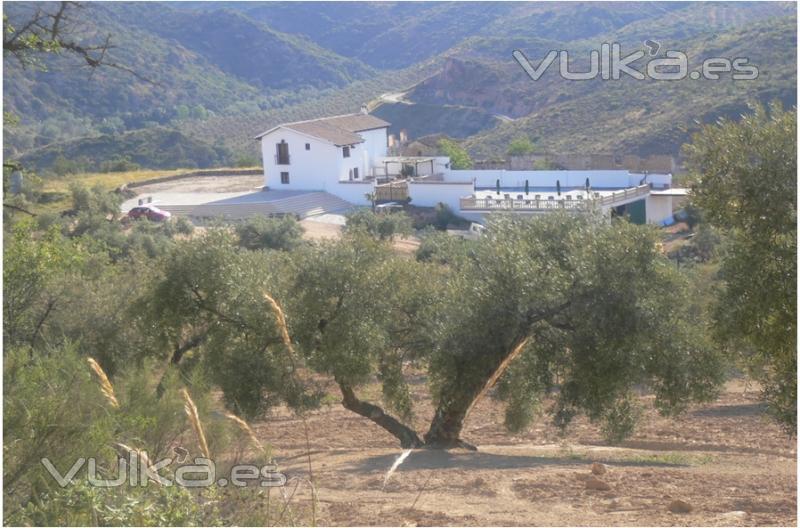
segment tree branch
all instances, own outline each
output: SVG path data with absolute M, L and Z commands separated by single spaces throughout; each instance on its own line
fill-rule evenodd
M 381 407 L 358 399 L 352 387 L 346 384 L 336 380 L 343 397 L 342 404 L 345 408 L 362 416 L 369 419 L 400 440 L 402 448 L 413 448 L 422 447 L 424 443 L 415 431 L 390 415 L 386 414 Z

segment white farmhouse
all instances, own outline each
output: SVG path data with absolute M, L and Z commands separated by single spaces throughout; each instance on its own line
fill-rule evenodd
M 363 196 L 356 196 L 360 192 L 370 192 L 371 184 L 363 184 L 374 177 L 373 167 L 381 159 L 386 157 L 389 123 L 363 112 L 354 114 L 284 124 L 271 129 L 257 136 L 261 143 L 266 188 L 278 190 L 324 191 L 361 204 L 367 199 Z M 352 188 L 339 184 L 355 184 Z
M 448 157 L 393 157 L 387 155 L 389 123 L 369 114 L 364 107 L 360 113 L 282 124 L 259 135 L 263 159 L 265 192 L 284 191 L 321 193 L 332 195 L 353 205 L 368 205 L 373 201 L 393 201 L 410 200 L 414 205 L 430 207 L 442 202 L 462 217 L 480 221 L 485 215 L 497 212 L 513 212 L 519 214 L 544 214 L 557 210 L 566 210 L 578 213 L 592 208 L 611 214 L 628 214 L 637 222 L 659 223 L 672 218 L 673 197 L 683 194 L 678 190 L 671 190 L 671 174 L 640 174 L 617 170 L 589 171 L 551 171 L 453 170 Z

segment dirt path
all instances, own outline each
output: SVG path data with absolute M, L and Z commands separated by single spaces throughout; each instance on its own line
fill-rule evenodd
M 676 420 L 664 419 L 648 409 L 635 436 L 620 446 L 607 446 L 596 427 L 579 418 L 564 438 L 545 419 L 523 434 L 511 435 L 502 429 L 503 407 L 489 398 L 478 405 L 466 425 L 464 438 L 480 447 L 478 452 L 417 450 L 412 452 L 382 490 L 385 473 L 401 451 L 395 439 L 378 427 L 334 404 L 309 416 L 311 460 L 319 497 L 318 524 L 344 525 L 796 525 L 796 445 L 763 415 L 763 408 L 752 391 L 745 393 L 742 386 L 733 384 L 714 405 L 697 406 Z M 276 410 L 267 421 L 257 424 L 258 436 L 272 443 L 279 464 L 291 476 L 308 477 L 303 423 L 285 410 Z M 414 388 L 418 404 L 415 426 L 422 431 L 432 411 L 423 383 Z M 602 462 L 606 472 L 597 477 L 610 487 L 603 492 L 586 488 L 592 462 Z M 690 504 L 693 510 L 684 514 L 671 513 L 667 508 L 676 498 Z M 300 488 L 294 498 L 300 504 L 308 500 L 308 490 Z M 366 389 L 363 396 L 377 396 L 378 390 Z

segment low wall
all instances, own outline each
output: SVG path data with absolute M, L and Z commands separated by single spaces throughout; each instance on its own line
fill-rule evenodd
M 469 196 L 473 193 L 473 186 L 471 182 L 431 182 L 419 181 L 419 182 L 408 182 L 409 196 L 412 198 L 411 205 L 424 207 L 434 207 L 439 203 L 443 203 L 450 207 L 455 214 L 460 214 L 460 204 L 459 199 L 464 197 Z
M 527 179 L 531 188 L 538 187 L 555 187 L 557 180 L 563 188 L 585 186 L 586 179 L 589 178 L 590 185 L 595 188 L 623 188 L 639 186 L 645 176 L 644 174 L 630 173 L 626 171 L 607 170 L 589 171 L 542 171 L 538 170 L 522 171 L 508 171 L 502 170 L 451 170 L 447 176 L 447 180 L 475 181 L 476 187 L 493 188 L 499 178 L 501 187 L 524 187 Z M 671 174 L 647 174 L 646 183 L 652 183 L 657 187 L 669 186 L 671 182 Z
M 374 187 L 372 182 L 341 181 L 333 185 L 329 185 L 324 191 L 334 195 L 353 204 L 362 206 L 371 205 L 371 202 L 366 198 L 366 194 L 372 194 Z

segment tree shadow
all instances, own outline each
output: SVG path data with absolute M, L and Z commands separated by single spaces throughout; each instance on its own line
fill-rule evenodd
M 766 414 L 767 406 L 765 403 L 754 403 L 750 404 L 731 405 L 719 406 L 715 406 L 710 408 L 695 410 L 690 414 L 701 417 L 734 417 L 757 416 Z
M 455 450 L 419 449 L 413 451 L 397 470 L 407 470 L 459 469 L 492 470 L 532 468 L 550 466 L 589 467 L 594 462 L 600 462 L 610 466 L 625 467 L 688 467 L 688 464 L 682 464 L 658 461 L 641 461 L 607 460 L 600 458 L 587 459 L 567 456 L 512 455 Z M 387 454 L 368 457 L 352 465 L 347 471 L 358 473 L 387 470 L 397 458 L 399 454 Z

